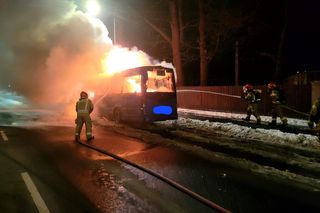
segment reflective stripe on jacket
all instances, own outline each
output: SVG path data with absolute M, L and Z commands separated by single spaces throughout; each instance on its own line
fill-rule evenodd
M 76 104 L 76 112 L 79 113 L 88 113 L 90 114 L 93 110 L 93 104 L 91 100 L 86 98 L 83 98 L 79 100 Z

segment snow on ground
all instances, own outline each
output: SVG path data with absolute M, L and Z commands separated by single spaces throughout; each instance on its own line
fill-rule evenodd
M 184 118 L 179 118 L 177 122 L 173 121 L 169 121 L 159 122 L 160 125 L 168 126 L 176 125 L 187 128 L 194 128 L 206 131 L 215 132 L 224 135 L 236 138 L 240 138 L 244 140 L 248 139 L 253 140 L 257 140 L 262 141 L 268 143 L 278 143 L 283 144 L 287 143 L 295 145 L 308 146 L 316 147 L 320 149 L 320 142 L 317 136 L 306 134 L 296 134 L 283 132 L 279 130 L 273 129 L 268 129 L 258 128 L 256 129 L 235 124 L 231 123 L 211 122 L 207 120 L 206 121 L 202 121 L 194 119 Z M 178 109 L 178 112 L 190 113 L 198 115 L 209 116 L 213 116 L 229 118 L 237 118 L 237 119 L 245 117 L 245 114 L 241 114 L 227 113 L 208 111 L 196 110 L 182 109 Z M 293 118 L 288 118 L 288 124 L 293 125 L 307 127 L 307 121 Z M 266 116 L 261 116 L 262 121 L 270 122 L 272 117 Z
M 178 110 L 179 112 L 190 113 L 201 116 L 218 117 L 226 118 L 239 119 L 246 117 L 246 114 L 229 113 L 223 112 L 208 111 L 200 110 L 187 109 L 183 108 L 179 108 Z M 308 123 L 307 120 L 298 119 L 292 118 L 288 118 L 288 124 L 291 125 L 297 126 L 308 127 Z M 261 116 L 261 121 L 264 122 L 271 122 L 271 117 L 269 116 Z M 254 116 L 251 116 L 251 119 L 255 120 Z M 277 118 L 277 122 L 280 122 L 280 120 L 281 119 Z

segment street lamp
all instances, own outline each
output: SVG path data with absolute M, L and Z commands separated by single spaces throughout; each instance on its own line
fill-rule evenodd
M 97 0 L 87 0 L 86 3 L 86 9 L 87 13 L 93 16 L 97 16 L 100 12 L 101 8 Z M 113 18 L 113 42 L 115 46 L 117 42 L 116 41 L 116 18 L 114 13 L 112 14 Z
M 100 12 L 100 7 L 99 3 L 95 0 L 88 0 L 86 3 L 86 7 L 87 13 L 92 14 L 90 15 L 97 16 Z

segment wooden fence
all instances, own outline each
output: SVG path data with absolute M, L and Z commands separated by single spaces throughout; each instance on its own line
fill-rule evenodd
M 247 102 L 239 97 L 243 95 L 242 86 L 208 86 L 206 87 L 181 87 L 177 88 L 178 107 L 191 109 L 195 109 L 224 112 L 237 113 L 246 113 Z M 286 116 L 300 118 L 306 118 L 305 114 L 309 112 L 311 104 L 311 86 L 305 85 L 298 86 L 282 86 L 287 98 L 286 106 L 294 110 L 285 109 L 284 112 Z M 261 98 L 262 100 L 259 105 L 259 111 L 261 115 L 270 115 L 271 108 L 271 104 L 269 96 L 267 93 L 267 86 L 255 86 L 254 88 L 262 90 Z

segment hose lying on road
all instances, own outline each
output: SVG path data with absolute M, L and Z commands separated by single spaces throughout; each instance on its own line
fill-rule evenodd
M 123 162 L 139 169 L 157 178 L 170 185 L 193 198 L 208 206 L 209 207 L 214 209 L 218 211 L 219 212 L 228 213 L 232 211 L 230 211 L 207 199 L 198 194 L 179 184 L 172 180 L 150 170 L 132 162 L 127 160 L 107 151 L 98 148 L 90 144 L 83 143 L 81 142 L 77 142 L 80 144 L 96 151 L 107 155 L 113 158 Z

